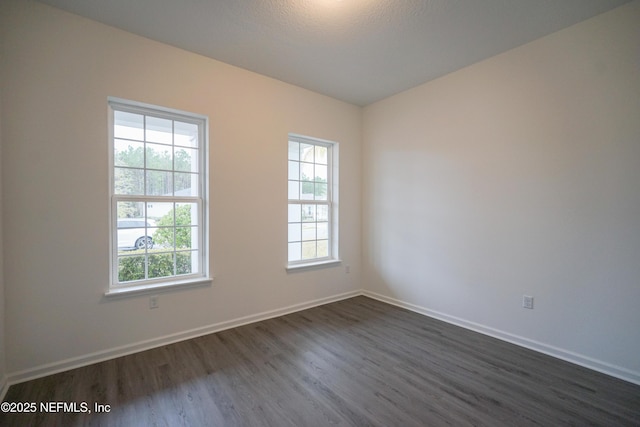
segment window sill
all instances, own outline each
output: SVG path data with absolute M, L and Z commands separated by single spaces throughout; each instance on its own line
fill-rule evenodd
M 193 279 L 181 281 L 168 282 L 131 286 L 115 287 L 110 289 L 104 293 L 104 296 L 108 298 L 114 298 L 132 296 L 182 289 L 210 286 L 213 282 L 213 278 L 200 278 L 196 279 Z
M 343 262 L 339 259 L 330 260 L 315 262 L 288 265 L 285 267 L 287 272 L 292 272 L 308 270 L 335 266 L 339 265 Z

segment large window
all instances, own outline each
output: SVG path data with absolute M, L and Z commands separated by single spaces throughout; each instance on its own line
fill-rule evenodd
M 206 129 L 207 121 L 205 117 L 154 106 L 109 98 L 111 116 L 110 151 L 112 168 L 111 181 L 111 234 L 112 238 L 111 275 L 111 289 L 127 289 L 133 287 L 187 283 L 207 277 L 206 205 Z
M 301 265 L 335 260 L 337 256 L 337 229 L 334 222 L 338 214 L 334 211 L 336 181 L 337 176 L 333 173 L 337 144 L 289 134 L 288 149 L 288 258 L 289 266 Z

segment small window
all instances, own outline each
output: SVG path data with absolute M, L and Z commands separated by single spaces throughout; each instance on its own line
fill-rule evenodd
M 143 286 L 173 284 L 193 281 L 207 277 L 206 186 L 207 154 L 206 128 L 207 119 L 202 116 L 128 101 L 109 99 L 111 118 L 110 133 L 111 181 L 111 233 L 112 245 L 111 268 L 111 290 Z
M 337 259 L 337 228 L 334 223 L 338 214 L 334 212 L 335 202 L 336 176 L 333 172 L 338 144 L 295 135 L 289 135 L 288 148 L 288 262 L 289 266 L 319 263 Z

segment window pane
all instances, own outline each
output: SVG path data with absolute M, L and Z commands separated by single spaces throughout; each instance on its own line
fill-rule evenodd
M 151 220 L 156 222 L 151 225 L 164 226 L 174 226 L 174 206 L 173 202 L 147 202 L 147 217 Z
M 289 243 L 288 246 L 288 260 L 291 261 L 296 261 L 301 260 L 301 243 L 297 242 L 298 243 Z
M 300 222 L 301 220 L 301 205 L 299 204 L 289 204 L 288 207 L 288 222 Z
M 144 218 L 144 204 L 140 202 L 118 202 L 116 208 L 117 224 L 116 245 L 118 251 L 139 250 L 150 249 L 153 245 L 149 228 L 150 223 Z
M 153 245 L 152 241 L 148 235 L 148 230 L 144 228 L 118 228 L 117 233 L 117 245 L 118 251 L 150 249 Z
M 139 195 L 144 194 L 144 170 L 140 169 L 133 169 L 114 167 L 114 194 Z
M 147 215 L 155 221 L 149 220 L 152 226 L 156 226 L 152 231 L 151 237 L 153 238 L 154 248 L 174 248 L 174 204 L 171 202 L 160 203 L 162 202 L 149 202 L 147 205 Z
M 125 282 L 145 279 L 145 255 L 139 255 L 137 256 L 128 256 L 118 257 L 118 282 Z
M 174 247 L 174 227 L 153 227 L 149 229 L 149 234 L 152 239 L 152 248 L 157 249 L 165 249 L 172 250 Z
M 314 181 L 319 182 L 326 183 L 327 181 L 327 166 L 323 165 L 316 165 L 315 168 L 315 174 Z
M 303 223 L 302 226 L 302 240 L 304 241 L 315 240 L 316 238 L 316 224 L 314 223 Z
M 295 161 L 289 161 L 288 164 L 288 176 L 290 180 L 299 180 L 300 178 L 300 163 Z
M 317 223 L 317 239 L 328 239 L 328 223 L 326 222 L 321 222 Z
M 296 142 L 292 141 L 289 141 L 288 150 L 288 159 L 293 160 L 299 160 L 300 158 L 300 144 Z
M 196 203 L 178 203 L 176 209 L 176 225 L 181 226 L 198 225 L 198 218 L 197 213 L 198 211 Z
M 300 199 L 305 200 L 313 200 L 314 198 L 314 183 L 310 182 L 300 182 Z
M 327 184 L 315 183 L 314 190 L 315 188 L 315 200 L 327 200 Z
M 328 221 L 328 206 L 326 205 L 317 205 L 317 221 Z
M 301 184 L 297 181 L 288 181 L 288 199 L 299 199 L 300 197 L 299 189 Z
M 173 170 L 173 158 L 172 154 L 171 147 L 169 146 L 154 144 L 146 144 L 146 167 L 152 169 Z
M 192 241 L 196 241 L 194 240 L 192 231 L 196 229 L 193 227 L 177 227 L 175 230 L 175 239 L 177 249 L 193 249 Z
M 315 146 L 315 163 L 322 164 L 327 164 L 327 155 L 328 151 L 327 147 L 321 146 Z
M 147 116 L 146 121 L 146 141 L 168 144 L 172 144 L 173 137 L 172 120 L 164 119 L 155 117 Z
M 135 243 L 135 246 L 136 250 L 141 250 L 139 251 L 153 249 L 154 245 L 152 234 L 153 230 L 148 228 L 144 230 L 147 232 L 147 235 L 143 237 L 138 238 Z
M 177 173 L 177 171 L 174 175 L 175 183 L 175 196 L 198 196 L 198 174 L 182 173 Z
M 159 254 L 149 254 L 148 259 L 148 278 L 154 278 L 165 277 L 174 275 L 174 253 L 161 253 Z
M 309 163 L 300 163 L 300 180 L 305 181 L 313 181 L 314 179 L 314 165 Z
M 302 221 L 305 222 L 315 222 L 316 220 L 316 205 L 302 205 Z
M 291 242 L 301 241 L 302 234 L 301 233 L 301 224 L 299 223 L 292 223 L 288 225 L 288 241 Z
M 177 171 L 191 172 L 198 173 L 198 151 L 194 149 L 185 148 L 179 147 L 175 147 L 175 155 L 174 159 L 175 163 L 174 169 Z
M 145 221 L 144 202 L 136 202 L 129 201 L 125 202 L 117 202 L 116 207 L 116 216 L 118 219 L 118 228 L 131 227 L 136 227 L 135 222 L 134 224 L 133 219 L 136 219 L 140 221 Z
M 326 240 L 319 240 L 317 243 L 317 257 L 327 257 L 329 256 L 328 245 L 328 241 Z
M 119 111 L 114 111 L 114 137 L 119 138 L 132 139 L 141 141 L 144 140 L 144 133 L 143 126 L 144 120 L 143 115 Z
M 190 228 L 190 249 L 195 250 L 203 249 L 201 247 L 201 245 L 199 235 L 199 231 L 198 227 L 194 226 Z
M 176 145 L 188 147 L 198 147 L 198 126 L 195 124 L 176 121 L 174 123 L 174 144 Z
M 114 162 L 115 166 L 124 166 L 141 168 L 144 167 L 144 143 L 132 141 L 118 139 L 114 141 Z
M 180 275 L 183 274 L 187 274 L 192 273 L 193 269 L 193 260 L 197 259 L 198 251 L 190 251 L 188 252 L 176 252 L 176 274 Z
M 157 171 L 151 171 L 147 170 L 146 173 L 146 195 L 172 195 L 173 186 L 172 183 L 172 178 L 173 174 L 171 172 Z
M 314 161 L 314 145 L 307 144 L 301 143 L 300 146 L 301 147 L 300 158 L 301 161 L 313 163 Z
M 302 259 L 307 259 L 316 258 L 316 243 L 315 241 L 311 241 L 309 242 L 302 242 Z

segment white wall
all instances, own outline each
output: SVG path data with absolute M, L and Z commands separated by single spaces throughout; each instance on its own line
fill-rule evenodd
M 640 382 L 640 125 L 640 4 L 639 0 L 615 10 L 364 108 L 363 284 L 367 292 L 412 308 Z M 523 294 L 535 296 L 535 310 L 520 307 Z
M 4 32 L 2 95 L 4 215 L 5 272 L 7 370 L 18 379 L 100 356 L 114 349 L 255 314 L 334 297 L 360 288 L 360 197 L 361 109 L 290 85 L 84 19 L 29 0 L 3 1 L 0 25 Z M 105 301 L 102 293 L 108 288 L 108 227 L 107 100 L 108 95 L 204 114 L 210 117 L 211 260 L 215 279 L 213 286 L 160 294 L 159 309 L 149 310 L 147 296 Z M 343 266 L 286 274 L 286 214 L 287 134 L 291 132 L 340 142 L 340 180 L 341 258 L 353 268 L 347 275 Z

